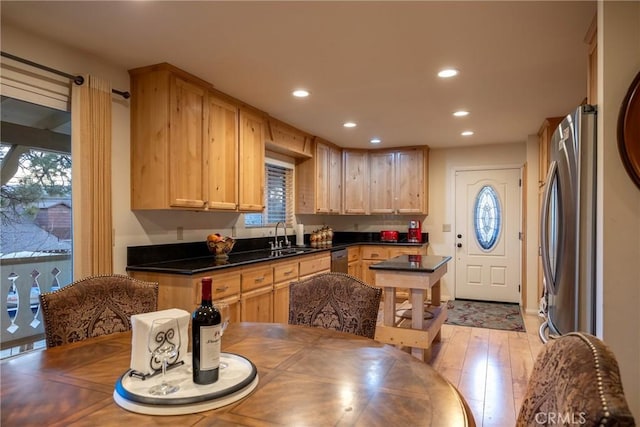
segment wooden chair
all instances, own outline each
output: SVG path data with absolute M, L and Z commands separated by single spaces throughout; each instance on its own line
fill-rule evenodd
M 570 333 L 548 342 L 535 362 L 523 403 L 517 421 L 517 426 L 564 425 L 601 426 L 636 426 L 624 395 L 618 366 L 615 356 L 602 341 L 591 335 L 579 333 Z
M 290 284 L 289 319 L 288 323 L 294 325 L 304 325 L 336 330 L 370 338 L 374 337 L 382 290 L 366 284 L 355 277 L 342 273 L 331 272 L 318 274 L 310 278 Z
M 53 347 L 98 336 L 131 330 L 131 315 L 157 310 L 158 292 L 158 283 L 141 281 L 128 276 L 117 275 L 102 275 L 87 277 L 72 283 L 56 291 L 40 294 L 40 300 L 43 317 L 47 347 Z

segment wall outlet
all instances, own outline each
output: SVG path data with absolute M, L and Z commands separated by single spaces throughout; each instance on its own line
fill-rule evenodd
M 451 224 L 443 224 L 442 231 L 445 232 L 451 232 Z
M 177 240 L 184 240 L 184 227 L 177 227 Z

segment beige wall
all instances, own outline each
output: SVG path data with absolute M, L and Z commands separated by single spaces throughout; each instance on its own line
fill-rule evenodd
M 605 1 L 598 4 L 598 97 L 599 101 L 598 128 L 598 239 L 601 243 L 599 247 L 597 271 L 600 296 L 599 334 L 618 357 L 626 396 L 636 419 L 640 422 L 640 190 L 634 185 L 624 169 L 617 147 L 617 122 L 620 106 L 631 82 L 640 69 L 640 2 L 625 2 Z
M 441 255 L 448 255 L 453 257 L 455 253 L 454 249 L 455 213 L 454 209 L 455 185 L 454 173 L 456 169 L 509 167 L 522 167 L 525 163 L 527 154 L 526 143 L 519 143 L 448 149 L 434 149 L 430 150 L 429 169 L 429 214 L 422 229 L 429 233 L 430 253 Z M 443 293 L 448 296 L 454 296 L 455 270 L 455 257 L 449 265 L 448 273 L 443 279 L 444 288 Z M 445 225 L 451 225 L 451 231 L 442 231 Z M 537 176 L 537 166 L 534 171 Z

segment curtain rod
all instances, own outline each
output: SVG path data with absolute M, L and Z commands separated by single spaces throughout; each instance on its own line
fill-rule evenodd
M 34 62 L 26 59 L 21 58 L 3 51 L 0 54 L 2 56 L 34 67 L 72 80 L 75 84 L 80 85 L 84 84 L 84 78 L 78 74 L 77 76 L 60 71 Z M 120 91 L 116 89 L 112 89 L 112 93 L 119 95 L 126 99 L 130 98 L 131 94 L 127 91 Z

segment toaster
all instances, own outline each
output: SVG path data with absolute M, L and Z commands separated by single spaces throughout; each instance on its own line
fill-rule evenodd
M 397 242 L 398 240 L 398 231 L 397 231 L 384 230 L 380 232 L 380 241 L 385 242 Z

